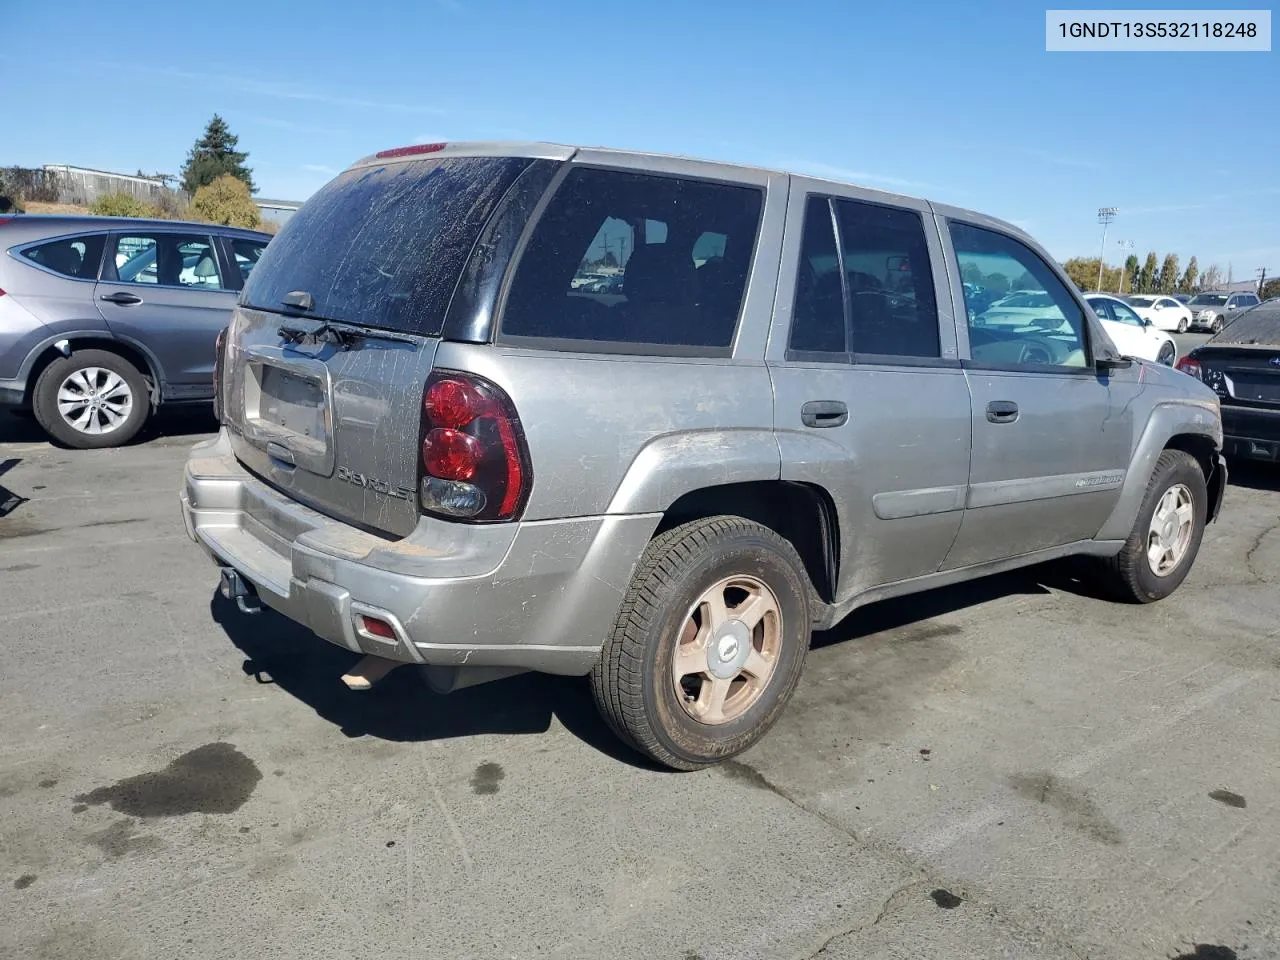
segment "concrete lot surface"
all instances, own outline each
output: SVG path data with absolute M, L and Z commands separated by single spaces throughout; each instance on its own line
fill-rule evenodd
M 0 619 L 7 647 L 0 682 L 0 956 L 31 960 L 133 960 L 137 958 L 754 958 L 1267 958 L 1280 954 L 1280 472 L 1236 465 L 1221 522 L 1209 528 L 1195 571 L 1174 598 L 1142 608 L 1093 599 L 1066 563 L 868 608 L 815 642 L 798 695 L 767 739 L 739 760 L 695 775 L 657 772 L 617 746 L 595 716 L 584 681 L 528 675 L 438 698 L 406 669 L 369 694 L 349 693 L 338 679 L 353 657 L 270 613 L 246 618 L 215 595 L 216 571 L 183 532 L 176 495 L 187 447 L 211 428 L 206 418 L 167 419 L 133 447 L 85 453 L 51 448 L 29 425 L 0 416 Z

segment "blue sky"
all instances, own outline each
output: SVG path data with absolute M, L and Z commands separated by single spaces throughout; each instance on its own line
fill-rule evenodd
M 380 148 L 430 140 L 515 138 L 639 148 L 789 168 L 952 202 L 1018 222 L 1060 258 L 1098 253 L 1097 207 L 1120 208 L 1107 240 L 1109 261 L 1120 259 L 1116 239 L 1133 240 L 1140 255 L 1151 249 L 1233 266 L 1235 280 L 1280 267 L 1280 53 L 1046 53 L 1043 6 L 1024 2 L 867 4 L 836 0 L 731 0 L 615 2 L 599 0 L 436 0 L 351 3 L 315 0 L 296 7 L 272 0 L 236 7 L 135 7 L 62 0 L 57 4 L 8 3 L 0 59 L 0 165 L 66 163 L 122 171 L 177 171 L 190 145 L 216 110 L 240 137 L 262 196 L 304 199 L 347 163 Z

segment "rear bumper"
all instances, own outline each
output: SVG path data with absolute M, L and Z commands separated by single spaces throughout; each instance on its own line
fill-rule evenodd
M 589 672 L 612 625 L 631 574 L 660 517 L 656 514 L 580 518 L 512 524 L 464 525 L 425 518 L 409 538 L 390 541 L 327 517 L 288 498 L 247 472 L 234 458 L 224 430 L 215 440 L 194 447 L 188 460 L 181 500 L 187 533 L 220 566 L 231 566 L 254 588 L 263 604 L 307 627 L 326 640 L 354 651 L 405 662 L 445 666 L 498 666 L 574 675 Z M 369 635 L 356 627 L 359 614 L 373 615 L 391 624 L 397 636 L 392 640 Z
M 1269 461 L 1280 461 L 1280 410 L 1270 410 L 1242 407 L 1223 403 L 1221 407 L 1224 431 L 1224 451 L 1228 456 Z

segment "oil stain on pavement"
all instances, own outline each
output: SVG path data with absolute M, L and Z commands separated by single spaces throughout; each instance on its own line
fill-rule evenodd
M 166 768 L 124 779 L 111 786 L 101 787 L 73 799 L 78 803 L 96 805 L 108 804 L 115 811 L 137 817 L 162 817 L 196 813 L 229 814 L 239 809 L 250 797 L 262 777 L 256 764 L 230 744 L 219 742 L 199 747 L 174 759 Z
M 501 765 L 493 762 L 486 762 L 477 766 L 470 780 L 470 784 L 475 794 L 494 794 L 498 792 L 499 784 L 505 777 L 505 773 Z
M 1008 782 L 1020 796 L 1054 808 L 1069 825 L 1098 841 L 1110 845 L 1119 845 L 1122 841 L 1122 836 L 1118 828 L 1108 820 L 1097 806 L 1084 792 L 1050 773 L 1044 772 L 1011 775 Z

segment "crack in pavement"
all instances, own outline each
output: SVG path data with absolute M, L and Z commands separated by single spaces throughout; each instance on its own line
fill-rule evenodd
M 840 929 L 825 937 L 816 950 L 805 952 L 797 956 L 794 960 L 812 960 L 822 954 L 837 940 L 876 926 L 885 918 L 894 902 L 901 895 L 912 888 L 927 886 L 932 882 L 926 877 L 900 885 L 888 895 L 875 917 L 869 922 L 861 921 L 849 927 Z
M 1255 569 L 1253 563 L 1254 556 L 1261 547 L 1266 538 L 1280 529 L 1280 521 L 1259 532 L 1245 555 L 1245 564 L 1250 573 L 1260 582 L 1265 583 L 1271 582 Z

